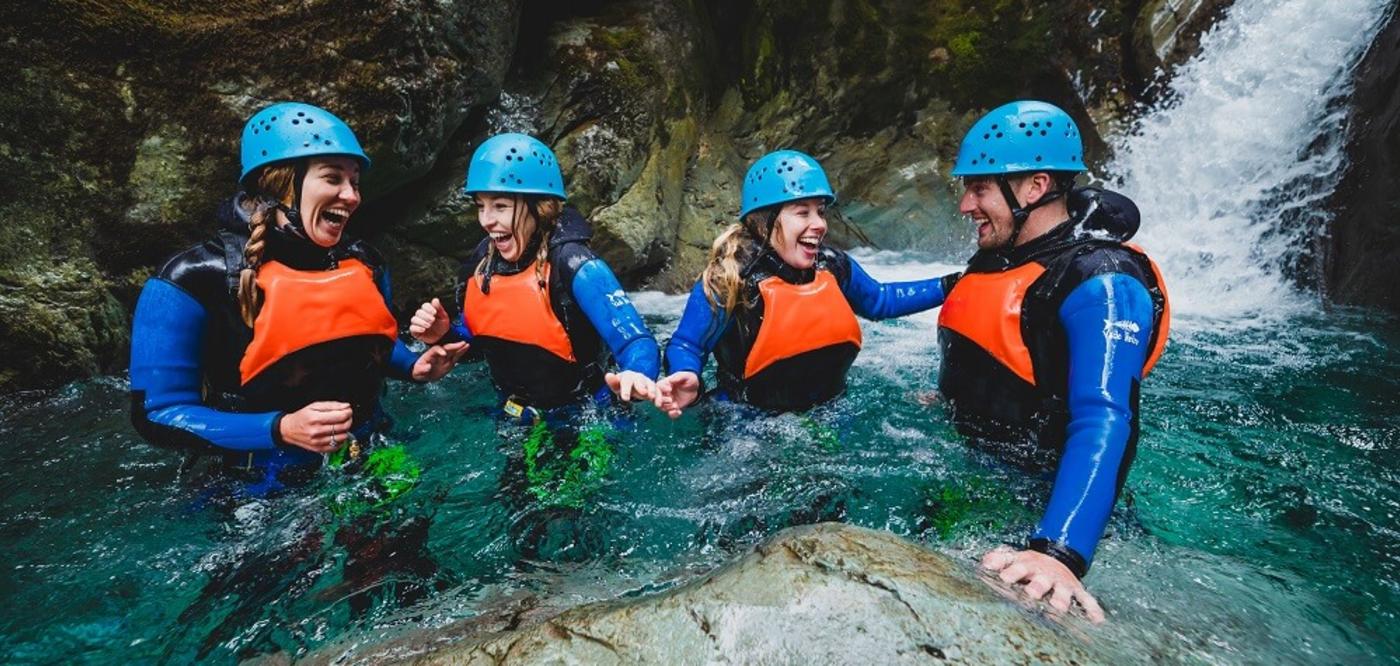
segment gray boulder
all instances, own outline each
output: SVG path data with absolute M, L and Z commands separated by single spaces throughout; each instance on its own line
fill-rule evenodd
M 907 664 L 936 662 L 971 663 L 1061 664 L 1106 661 L 1093 646 L 1060 627 L 1006 600 L 967 567 L 888 533 L 830 523 L 785 529 L 738 560 L 684 586 L 649 597 L 584 605 L 522 628 L 479 633 L 480 620 L 402 638 L 391 643 L 346 654 L 324 654 L 312 660 L 474 664 L 521 663 L 658 664 L 751 663 L 835 664 L 840 663 Z

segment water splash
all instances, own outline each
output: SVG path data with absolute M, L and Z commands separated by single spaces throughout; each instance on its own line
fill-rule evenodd
M 1347 99 L 1351 92 L 1353 68 L 1372 39 L 1391 3 L 1385 0 L 1240 0 L 1201 42 L 1201 54 L 1178 70 L 1170 99 L 1141 119 L 1133 131 L 1115 142 L 1115 158 L 1105 169 L 1143 211 L 1144 227 L 1138 239 L 1160 263 L 1172 293 L 1174 310 L 1189 322 L 1199 317 L 1214 320 L 1211 326 L 1294 314 L 1311 302 L 1296 286 L 1313 286 L 1316 262 L 1314 249 L 1329 220 L 1320 204 L 1335 188 L 1345 162 L 1344 145 Z

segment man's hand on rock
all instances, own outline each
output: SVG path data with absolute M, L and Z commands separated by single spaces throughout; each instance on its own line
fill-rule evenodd
M 981 567 L 997 574 L 1001 581 L 1012 585 L 1023 584 L 1022 592 L 1033 599 L 1042 599 L 1049 595 L 1048 604 L 1057 611 L 1068 612 L 1072 601 L 1078 601 L 1090 621 L 1096 624 L 1105 622 L 1105 614 L 1095 598 L 1087 592 L 1082 583 L 1066 566 L 1051 556 L 1036 551 L 1026 550 L 1017 551 L 1007 547 L 1000 547 L 986 554 L 981 561 Z

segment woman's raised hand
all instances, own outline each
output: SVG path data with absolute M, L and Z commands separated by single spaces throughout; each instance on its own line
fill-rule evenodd
M 657 408 L 673 419 L 679 418 L 683 410 L 695 402 L 698 398 L 701 386 L 700 378 L 695 372 L 682 371 L 670 375 L 656 382 L 654 403 Z
M 635 371 L 625 371 L 618 373 L 607 373 L 604 378 L 610 389 L 624 401 L 651 401 L 656 393 L 656 383 L 648 377 Z
M 431 302 L 422 304 L 411 318 L 409 329 L 415 339 L 428 344 L 433 344 L 440 340 L 447 333 L 450 326 L 450 322 L 446 311 L 441 304 L 438 298 L 434 298 Z
M 466 352 L 469 344 L 464 340 L 443 345 L 433 345 L 420 356 L 413 366 L 411 375 L 413 380 L 423 382 L 436 381 L 449 372 Z

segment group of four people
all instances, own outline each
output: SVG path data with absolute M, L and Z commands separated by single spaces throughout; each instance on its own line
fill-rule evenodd
M 774 412 L 803 410 L 838 397 L 863 340 L 857 316 L 883 320 L 943 306 L 939 321 L 942 361 L 940 390 L 961 433 L 1057 473 L 1046 513 L 1024 548 L 993 550 L 982 564 L 1063 610 L 1076 598 L 1094 620 L 1103 613 L 1081 585 L 1133 457 L 1138 434 L 1138 385 L 1162 351 L 1167 335 L 1166 297 L 1156 268 L 1140 250 L 1123 242 L 1137 230 L 1137 208 L 1118 194 L 1073 186 L 1084 160 L 1077 126 L 1064 111 L 1047 103 L 1023 100 L 989 111 L 966 135 L 952 173 L 964 183 L 959 210 L 977 224 L 977 250 L 964 273 L 899 284 L 874 281 L 851 256 L 824 243 L 835 192 L 817 160 L 793 150 L 774 151 L 753 162 L 742 184 L 739 219 L 720 234 L 665 351 L 666 375 L 657 343 L 607 264 L 589 249 L 590 225 L 567 201 L 561 170 L 550 147 L 527 135 L 503 134 L 486 139 L 473 154 L 464 186 L 486 236 L 465 262 L 452 300 L 430 299 L 413 314 L 408 331 L 428 349 L 413 353 L 399 337 L 386 265 L 374 249 L 344 232 L 361 201 L 358 179 L 371 162 L 348 125 L 312 104 L 280 103 L 259 111 L 244 125 L 239 191 L 217 210 L 218 237 L 173 256 L 144 286 L 134 315 L 131 368 L 133 422 L 151 442 L 216 451 L 260 493 L 313 474 L 326 455 L 388 429 L 378 401 L 386 377 L 423 382 L 441 378 L 468 353 L 485 357 L 505 419 L 527 425 L 571 419 L 582 408 L 643 399 L 675 418 L 705 395 Z M 716 356 L 716 387 L 706 393 L 701 378 L 709 354 Z

